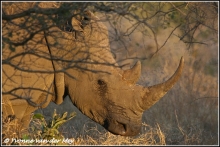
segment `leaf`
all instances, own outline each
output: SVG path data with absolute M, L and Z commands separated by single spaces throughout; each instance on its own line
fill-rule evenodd
M 55 128 L 51 128 L 50 130 L 50 134 L 51 136 L 55 136 L 55 135 L 59 134 L 59 131 Z
M 54 109 L 53 118 L 55 118 L 57 116 L 56 109 Z
M 42 119 L 40 120 L 44 119 L 44 116 L 42 114 L 38 113 L 37 113 L 33 115 L 33 119 Z
M 70 115 L 70 117 L 75 117 L 76 116 L 76 112 L 72 112 Z
M 66 112 L 62 115 L 61 119 L 65 119 L 67 116 L 68 112 Z
M 27 140 L 29 139 L 29 136 L 26 134 L 25 133 L 22 137 L 22 139 Z
M 59 126 L 67 121 L 68 120 L 60 120 L 59 122 L 55 123 L 56 124 L 52 127 L 55 128 L 59 128 Z

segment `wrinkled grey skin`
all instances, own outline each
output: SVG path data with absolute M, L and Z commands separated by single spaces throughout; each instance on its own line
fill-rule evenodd
M 113 134 L 127 136 L 132 136 L 136 135 L 140 132 L 141 124 L 141 120 L 143 112 L 151 107 L 167 93 L 178 80 L 181 74 L 183 67 L 183 57 L 181 60 L 178 68 L 172 77 L 165 82 L 151 87 L 145 87 L 136 84 L 140 76 L 141 70 L 141 63 L 138 61 L 130 70 L 122 70 L 117 64 L 110 51 L 108 32 L 106 27 L 99 19 L 90 12 L 85 12 L 85 16 L 87 23 L 81 22 L 73 17 L 71 20 L 72 29 L 76 32 L 69 32 L 55 25 L 44 32 L 40 31 L 24 45 L 17 45 L 14 52 L 10 50 L 10 45 L 7 41 L 3 41 L 4 45 L 3 52 L 2 83 L 3 105 L 3 118 L 7 118 L 7 116 L 14 115 L 22 121 L 24 129 L 28 126 L 30 119 L 30 114 L 40 107 L 46 107 L 52 101 L 58 104 L 62 103 L 65 96 L 69 95 L 74 105 L 84 114 L 101 125 Z M 13 19 L 11 23 L 3 20 L 3 37 L 7 37 L 12 41 L 18 42 L 28 37 L 28 32 L 12 23 L 22 24 L 23 22 L 21 18 L 19 19 Z M 10 13 L 9 8 L 3 4 L 3 10 L 9 15 L 16 14 L 14 11 Z M 21 4 L 22 7 L 27 9 L 32 6 Z M 39 26 L 33 26 L 32 30 L 37 30 Z M 49 25 L 54 23 L 48 21 L 43 22 Z M 17 6 L 12 5 L 11 7 L 17 8 Z M 37 20 L 35 24 L 40 24 Z M 17 31 L 21 32 L 16 35 Z

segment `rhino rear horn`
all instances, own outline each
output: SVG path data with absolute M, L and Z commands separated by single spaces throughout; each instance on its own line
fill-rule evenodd
M 130 84 L 135 84 L 138 80 L 140 78 L 141 72 L 141 65 L 140 61 L 137 61 L 135 65 L 130 69 L 124 71 L 123 74 L 123 79 L 125 80 Z
M 143 100 L 143 104 L 142 108 L 145 110 L 149 109 L 152 106 L 164 96 L 173 86 L 178 80 L 180 78 L 184 64 L 184 60 L 182 56 L 178 67 L 176 71 L 166 82 L 155 85 L 150 87 L 146 87 L 146 93 L 144 95 Z

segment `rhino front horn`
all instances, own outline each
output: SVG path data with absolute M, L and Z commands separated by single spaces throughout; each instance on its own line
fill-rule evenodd
M 152 106 L 164 96 L 173 86 L 178 80 L 180 78 L 184 64 L 184 60 L 182 56 L 178 67 L 176 71 L 168 80 L 163 83 L 160 83 L 160 84 L 148 87 L 146 87 L 146 91 L 147 91 L 144 95 L 142 101 L 143 99 L 143 104 L 142 108 L 145 110 L 149 109 Z

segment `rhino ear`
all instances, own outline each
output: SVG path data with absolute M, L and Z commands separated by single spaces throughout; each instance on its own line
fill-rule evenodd
M 124 80 L 128 81 L 128 83 L 133 84 L 135 84 L 138 80 L 140 78 L 141 72 L 141 64 L 139 60 L 131 69 L 126 70 L 123 72 L 123 76 L 122 76 Z
M 83 32 L 83 29 L 80 27 L 82 26 L 81 22 L 79 22 L 76 18 L 72 17 L 71 23 L 72 27 L 75 31 Z

